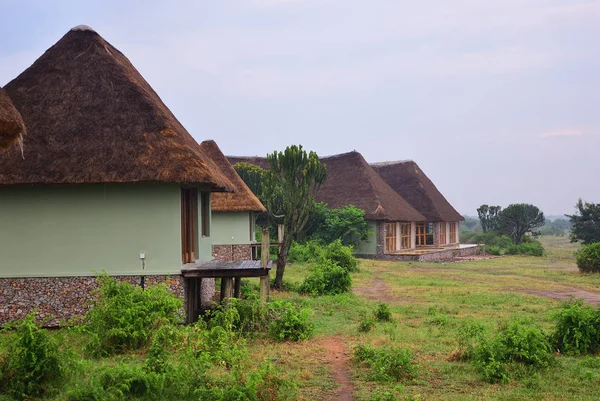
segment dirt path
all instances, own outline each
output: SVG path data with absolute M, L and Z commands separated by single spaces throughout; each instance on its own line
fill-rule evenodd
M 343 338 L 337 336 L 324 338 L 319 345 L 326 351 L 324 356 L 325 360 L 330 366 L 330 370 L 335 381 L 339 386 L 334 395 L 328 398 L 330 401 L 354 401 L 354 388 L 351 381 L 351 377 L 349 368 L 350 360 L 350 353 L 344 342 Z
M 388 287 L 384 279 L 376 277 L 366 286 L 357 286 L 353 288 L 353 292 L 357 293 L 364 296 L 368 299 L 372 301 L 389 302 L 393 300 L 393 297 L 388 294 Z
M 578 299 L 582 298 L 584 302 L 589 304 L 596 305 L 600 303 L 600 293 L 596 293 L 576 288 L 566 288 L 561 291 L 546 291 L 530 290 L 518 291 L 520 292 L 533 295 L 564 301 L 568 301 L 572 296 Z

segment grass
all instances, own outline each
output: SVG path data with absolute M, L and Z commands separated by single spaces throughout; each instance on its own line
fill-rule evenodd
M 312 309 L 312 320 L 316 325 L 314 338 L 300 343 L 277 343 L 263 337 L 248 340 L 249 353 L 255 361 L 268 359 L 281 368 L 286 378 L 298 383 L 298 400 L 325 399 L 335 394 L 337 385 L 327 359 L 328 350 L 321 346 L 326 339 L 338 338 L 346 345 L 349 370 L 356 400 L 371 400 L 376 394 L 393 393 L 399 399 L 452 400 L 596 400 L 600 398 L 600 357 L 560 357 L 556 366 L 548 371 L 515 379 L 506 384 L 489 384 L 481 380 L 472 366 L 465 362 L 449 362 L 448 357 L 457 346 L 456 336 L 459 325 L 466 321 L 480 322 L 491 330 L 515 317 L 530 317 L 548 331 L 551 327 L 550 314 L 560 302 L 532 294 L 536 291 L 562 291 L 573 288 L 600 293 L 600 275 L 580 274 L 575 267 L 573 252 L 578 245 L 568 243 L 567 237 L 542 237 L 542 241 L 547 250 L 547 256 L 542 258 L 514 256 L 460 263 L 426 263 L 361 260 L 359 272 L 352 274 L 354 290 L 352 294 L 318 297 L 301 296 L 293 292 L 272 292 L 272 298 L 286 300 Z M 399 383 L 376 383 L 368 380 L 368 373 L 351 363 L 351 349 L 358 344 L 367 344 L 375 347 L 392 346 L 410 349 L 418 368 L 417 376 Z M 388 304 L 392 313 L 392 322 L 377 322 L 371 331 L 364 333 L 358 330 L 361 315 L 373 314 L 380 301 Z M 284 280 L 297 285 L 309 274 L 310 265 L 299 264 L 287 267 Z M 66 333 L 67 341 L 76 347 L 79 342 L 78 334 Z M 381 287 L 377 293 L 364 291 L 377 282 Z M 138 364 L 143 355 L 130 354 L 126 357 Z M 111 358 L 102 362 L 111 364 Z

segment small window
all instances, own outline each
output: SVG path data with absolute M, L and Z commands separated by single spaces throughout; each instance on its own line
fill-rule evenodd
M 201 224 L 202 230 L 201 235 L 204 237 L 210 237 L 210 192 L 201 192 Z
M 450 243 L 457 243 L 457 232 L 456 228 L 457 224 L 456 222 L 451 222 L 450 225 Z
M 447 226 L 446 222 L 441 222 L 440 225 L 440 245 L 444 245 L 447 244 Z
M 385 249 L 386 253 L 392 253 L 396 251 L 396 244 L 397 236 L 396 223 L 386 223 L 386 234 Z
M 417 223 L 415 232 L 416 236 L 416 246 L 425 246 L 434 244 L 434 223 Z
M 411 223 L 401 223 L 401 248 L 404 249 L 409 249 L 412 247 L 411 234 Z
M 249 215 L 249 228 L 250 242 L 254 242 L 256 241 L 255 216 L 253 212 L 250 212 Z

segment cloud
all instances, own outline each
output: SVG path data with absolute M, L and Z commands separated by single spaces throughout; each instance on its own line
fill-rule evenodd
M 537 135 L 539 138 L 562 137 L 567 137 L 580 136 L 587 135 L 588 133 L 582 130 L 578 129 L 565 129 L 567 130 L 549 131 L 540 133 Z

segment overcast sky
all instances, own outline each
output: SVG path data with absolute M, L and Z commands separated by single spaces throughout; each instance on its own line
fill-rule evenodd
M 577 198 L 600 203 L 600 0 L 369 0 L 107 1 L 96 2 L 0 0 L 3 18 L 0 27 L 0 86 L 12 80 L 73 26 L 86 23 L 126 55 L 196 140 L 215 139 L 226 155 L 262 155 L 295 143 L 325 156 L 357 149 L 369 162 L 414 159 L 460 213 L 473 215 L 480 204 L 534 203 L 547 214 L 572 213 Z

